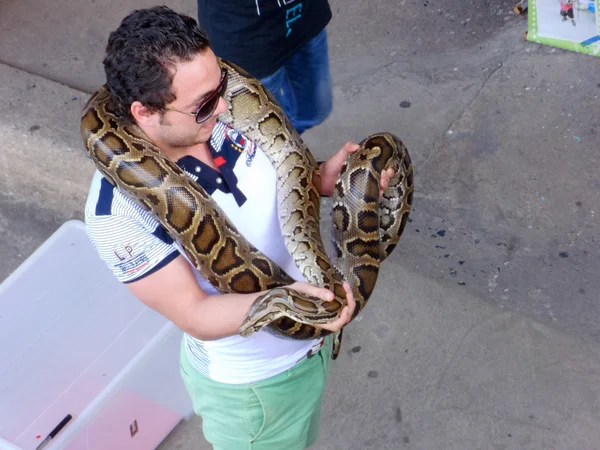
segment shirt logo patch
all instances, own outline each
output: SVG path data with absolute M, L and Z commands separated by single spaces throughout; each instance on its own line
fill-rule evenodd
M 226 132 L 226 138 L 231 144 L 233 148 L 241 153 L 246 152 L 246 163 L 247 167 L 250 167 L 255 156 L 256 152 L 255 148 L 255 144 L 251 141 L 247 139 L 235 129 L 227 127 Z
M 124 275 L 131 275 L 140 271 L 149 265 L 149 258 L 143 253 L 136 256 L 129 260 L 122 263 L 116 265 L 117 269 L 118 267 Z
M 232 147 L 241 153 L 245 150 L 248 145 L 249 145 L 250 141 L 248 140 L 236 130 L 232 128 L 228 127 L 226 130 L 226 137 L 231 143 Z

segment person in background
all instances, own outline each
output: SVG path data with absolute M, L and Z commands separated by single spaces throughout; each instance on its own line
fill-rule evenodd
M 574 18 L 573 5 L 573 0 L 560 0 L 560 5 L 561 9 L 560 14 L 562 17 L 562 22 L 567 21 L 567 18 L 570 18 L 573 26 L 577 26 L 576 25 Z
M 332 109 L 332 84 L 329 67 L 326 26 L 333 16 L 327 0 L 198 0 L 198 23 L 206 30 L 215 54 L 236 64 L 261 81 L 276 98 L 299 134 L 323 122 L 329 115 Z

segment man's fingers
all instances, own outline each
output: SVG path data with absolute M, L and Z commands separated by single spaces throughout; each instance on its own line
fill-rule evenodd
M 348 141 L 341 148 L 339 153 L 343 154 L 344 160 L 345 160 L 348 153 L 350 153 L 354 152 L 358 150 L 359 146 L 358 144 L 350 141 Z
M 329 323 L 314 326 L 334 332 L 341 330 L 351 319 L 356 306 L 356 302 L 354 298 L 353 293 L 348 282 L 344 282 L 343 287 L 345 291 L 347 304 L 343 307 L 335 320 Z M 330 290 L 318 287 L 306 282 L 296 282 L 289 286 L 290 288 L 307 295 L 317 297 L 325 301 L 330 301 L 334 299 L 334 294 Z
M 394 176 L 395 172 L 393 168 L 389 168 L 391 169 L 388 169 L 382 173 L 382 181 L 384 181 L 386 186 L 390 184 L 389 183 L 392 177 Z
M 348 321 L 350 317 L 348 310 L 348 306 L 345 306 L 340 313 L 339 317 L 334 323 L 336 326 L 336 328 L 341 329 Z
M 307 295 L 319 298 L 325 301 L 329 301 L 333 300 L 334 296 L 333 292 L 327 289 L 316 286 L 306 282 L 297 282 L 290 285 L 290 288 Z
M 334 294 L 330 290 L 322 288 L 319 288 L 311 285 L 312 289 L 309 295 L 320 298 L 322 300 L 326 301 L 330 301 L 334 299 Z
M 346 295 L 347 304 L 343 307 L 338 315 L 337 319 L 329 323 L 324 324 L 320 325 L 316 325 L 316 327 L 331 331 L 336 332 L 340 330 L 351 320 L 356 304 L 351 290 L 349 285 L 346 281 L 343 285 Z
M 347 305 L 348 306 L 344 307 L 348 309 L 348 320 L 349 320 L 354 311 L 356 304 L 353 294 L 348 282 L 344 282 L 343 286 L 345 290 L 346 294 Z
M 389 185 L 391 179 L 395 174 L 394 168 L 390 168 L 382 172 L 380 182 L 380 198 L 382 197 L 383 193 L 387 188 Z
M 355 309 L 350 307 L 350 306 L 345 306 L 343 309 L 342 313 L 341 318 L 344 324 L 348 323 L 352 315 L 352 310 Z
M 389 178 L 387 175 L 383 175 L 381 179 L 380 186 L 382 191 L 386 189 L 388 187 L 389 183 Z
M 341 311 L 338 317 L 335 321 L 317 326 L 318 328 L 322 328 L 331 331 L 336 332 L 340 330 L 347 324 L 350 319 L 351 315 L 349 312 L 348 306 L 345 306 Z

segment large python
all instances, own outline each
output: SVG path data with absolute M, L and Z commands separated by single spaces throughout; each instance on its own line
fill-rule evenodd
M 104 85 L 93 95 L 83 109 L 81 119 L 81 133 L 90 157 L 108 181 L 151 212 L 182 247 L 190 261 L 219 292 L 249 293 L 267 291 L 254 302 L 239 330 L 241 336 L 248 336 L 266 326 L 285 336 L 296 339 L 311 339 L 331 333 L 313 326 L 334 321 L 346 303 L 342 281 L 347 280 L 353 290 L 356 306 L 352 319 L 364 308 L 374 288 L 380 264 L 394 249 L 406 225 L 411 209 L 413 190 L 413 171 L 408 151 L 399 139 L 388 133 L 372 135 L 360 143 L 360 149 L 349 156 L 340 173 L 333 198 L 333 262 L 328 258 L 321 238 L 319 225 L 320 195 L 313 181 L 318 174 L 317 163 L 272 95 L 255 79 L 240 68 L 220 58 L 218 63 L 228 71 L 228 87 L 224 95 L 229 107 L 220 119 L 256 143 L 267 155 L 277 172 L 277 200 L 279 220 L 286 247 L 306 281 L 334 291 L 335 299 L 328 302 L 304 295 L 285 287 L 294 281 L 274 263 L 246 241 L 211 197 L 158 149 L 137 126 L 121 123 L 111 108 L 108 92 Z M 390 166 L 396 171 L 380 200 L 379 195 L 380 174 Z M 339 339 L 334 347 L 334 359 L 339 351 Z

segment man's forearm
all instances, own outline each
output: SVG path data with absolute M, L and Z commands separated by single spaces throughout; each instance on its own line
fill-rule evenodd
M 201 340 L 215 340 L 238 334 L 238 329 L 244 320 L 251 305 L 261 293 L 254 293 L 252 294 L 235 294 L 209 295 L 197 302 L 188 319 L 188 323 L 184 330 L 187 333 Z

